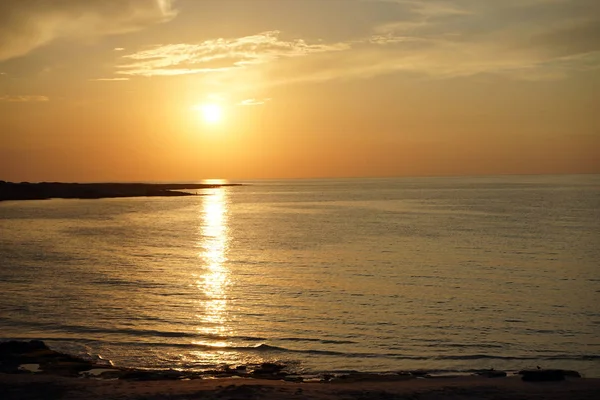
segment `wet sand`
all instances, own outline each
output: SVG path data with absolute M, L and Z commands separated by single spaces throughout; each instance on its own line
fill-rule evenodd
M 217 399 L 225 400 L 278 399 L 317 399 L 322 400 L 337 399 L 352 400 L 417 399 L 421 400 L 438 399 L 570 399 L 597 399 L 600 392 L 600 379 L 569 379 L 558 382 L 524 382 L 518 377 L 495 378 L 475 377 L 421 378 L 393 382 L 303 383 L 241 378 L 141 381 L 115 380 L 67 377 L 37 374 L 0 374 L 0 398 L 4 400 L 71 399 Z

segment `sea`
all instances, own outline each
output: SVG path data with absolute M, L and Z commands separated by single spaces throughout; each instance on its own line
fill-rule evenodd
M 571 368 L 589 377 L 600 377 L 600 175 L 516 176 L 285 180 L 246 181 L 243 186 L 198 190 L 195 196 L 78 200 L 6 201 L 0 203 L 0 339 L 42 339 L 55 350 L 113 362 L 116 366 L 194 371 L 265 362 L 280 362 L 298 374 L 424 370 L 436 374 L 469 373 L 483 369 L 514 371 L 524 368 Z

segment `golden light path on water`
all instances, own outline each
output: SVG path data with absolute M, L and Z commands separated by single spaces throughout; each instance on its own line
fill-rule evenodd
M 203 195 L 202 207 L 200 213 L 199 241 L 197 245 L 200 249 L 199 255 L 201 272 L 195 276 L 195 284 L 201 293 L 199 295 L 199 302 L 200 308 L 197 316 L 199 323 L 196 329 L 198 333 L 207 337 L 208 341 L 194 341 L 194 344 L 215 347 L 223 347 L 228 344 L 219 338 L 231 335 L 226 326 L 227 317 L 228 287 L 230 283 L 230 273 L 225 264 L 227 257 L 227 251 L 229 242 L 228 221 L 228 200 L 226 188 L 215 188 Z M 219 363 L 224 361 L 222 352 L 210 352 L 201 351 L 196 353 L 205 361 L 211 361 Z

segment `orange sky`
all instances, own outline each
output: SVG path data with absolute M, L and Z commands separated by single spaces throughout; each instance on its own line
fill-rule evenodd
M 176 181 L 212 178 L 242 179 L 265 178 L 570 173 L 600 173 L 600 120 L 597 109 L 600 102 L 600 2 L 596 0 L 443 0 L 433 1 L 405 0 L 111 0 L 95 1 L 7 0 L 0 2 L 0 179 L 14 181 Z M 212 123 L 203 118 L 202 105 L 211 105 L 222 113 L 220 120 Z

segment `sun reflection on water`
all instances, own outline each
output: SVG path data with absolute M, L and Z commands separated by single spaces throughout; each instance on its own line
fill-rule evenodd
M 229 271 L 225 265 L 229 239 L 227 222 L 228 204 L 226 189 L 218 188 L 213 190 L 203 197 L 203 206 L 201 216 L 200 238 L 198 244 L 201 249 L 199 256 L 202 261 L 203 272 L 197 276 L 196 285 L 202 293 L 202 309 L 198 316 L 201 322 L 198 331 L 203 334 L 223 336 L 228 333 L 225 325 L 226 321 L 227 301 L 227 288 L 229 284 Z

